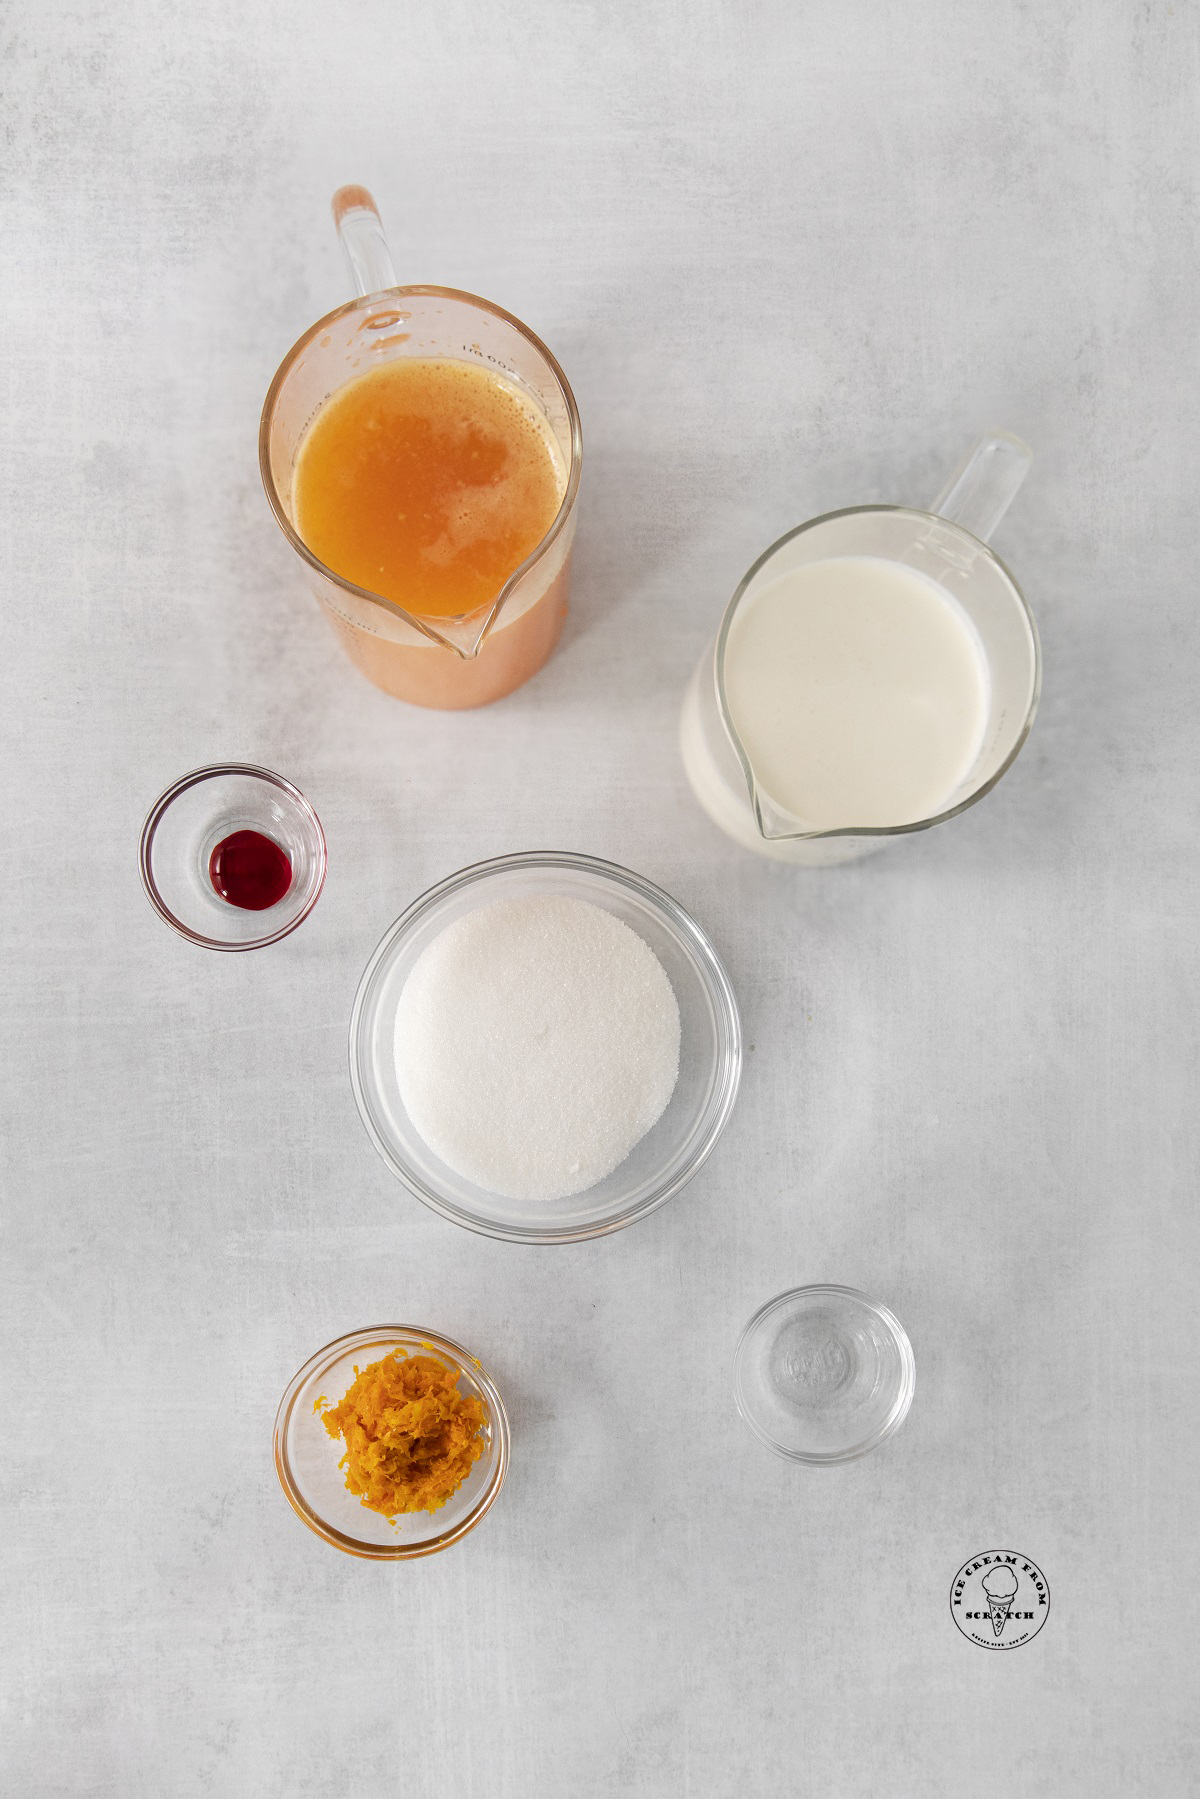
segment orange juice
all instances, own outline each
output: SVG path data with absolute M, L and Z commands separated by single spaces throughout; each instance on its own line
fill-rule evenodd
M 293 478 L 294 525 L 305 544 L 332 572 L 430 622 L 472 615 L 492 605 L 508 578 L 543 540 L 559 511 L 566 485 L 559 449 L 543 416 L 515 384 L 472 362 L 438 358 L 402 357 L 374 368 L 336 391 L 319 410 L 301 441 Z

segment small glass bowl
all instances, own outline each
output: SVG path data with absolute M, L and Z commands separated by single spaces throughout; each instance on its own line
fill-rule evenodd
M 907 1417 L 915 1392 L 915 1361 L 908 1335 L 890 1310 L 855 1289 L 833 1285 L 813 1285 L 783 1293 L 760 1308 L 747 1323 L 736 1349 L 734 1369 L 735 1396 L 738 1412 L 763 1443 L 785 1458 L 817 1465 L 841 1463 L 866 1454 L 896 1432 Z
M 405 1560 L 433 1554 L 460 1540 L 478 1523 L 496 1499 L 507 1472 L 510 1439 L 507 1416 L 499 1392 L 478 1360 L 456 1342 L 415 1326 L 385 1325 L 341 1336 L 316 1353 L 293 1378 L 280 1403 L 274 1430 L 274 1461 L 282 1489 L 298 1517 L 323 1540 L 346 1553 L 368 1559 Z M 428 1354 L 458 1373 L 459 1390 L 484 1402 L 486 1449 L 459 1490 L 437 1512 L 401 1514 L 393 1522 L 365 1506 L 346 1489 L 340 1463 L 345 1443 L 329 1435 L 314 1405 L 321 1396 L 336 1405 L 354 1381 L 355 1371 L 399 1349 L 411 1354 Z
M 480 1234 L 516 1242 L 556 1244 L 596 1237 L 623 1228 L 657 1208 L 689 1181 L 711 1153 L 730 1115 L 738 1090 L 742 1055 L 738 1010 L 730 984 L 712 945 L 694 921 L 665 893 L 627 869 L 582 855 L 563 852 L 518 854 L 486 861 L 459 872 L 421 896 L 389 929 L 368 963 L 355 998 L 350 1027 L 350 1071 L 355 1098 L 369 1136 L 390 1169 L 412 1193 L 443 1216 Z M 676 1088 L 662 1117 L 615 1171 L 588 1191 L 557 1201 L 516 1201 L 487 1191 L 451 1170 L 425 1143 L 409 1119 L 399 1093 L 394 1060 L 395 1019 L 401 992 L 418 957 L 448 924 L 486 903 L 537 895 L 570 896 L 602 907 L 634 930 L 657 956 L 674 989 L 681 1020 L 680 1068 Z
M 186 774 L 159 797 L 146 819 L 140 842 L 140 871 L 146 894 L 161 917 L 184 938 L 209 950 L 248 951 L 277 941 L 295 929 L 314 907 L 325 880 L 327 859 L 324 835 L 316 812 L 295 786 L 274 772 L 253 765 L 227 764 L 206 766 Z M 209 877 L 210 854 L 225 837 L 243 828 L 258 831 L 283 847 L 292 864 L 292 880 L 286 894 L 273 906 L 261 911 L 243 910 L 218 896 Z

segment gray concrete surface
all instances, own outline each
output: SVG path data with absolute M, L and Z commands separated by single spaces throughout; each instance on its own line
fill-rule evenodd
M 1197 12 L 1190 5 L 840 0 L 704 3 L 171 6 L 17 2 L 6 20 L 2 367 L 4 1247 L 0 1787 L 8 1795 L 261 1795 L 265 1799 L 529 1799 L 1183 1795 L 1198 1791 L 1196 1705 L 1197 580 Z M 346 1020 L 359 971 L 384 927 L 425 885 L 480 856 L 549 845 L 599 852 L 661 881 L 712 931 L 738 988 L 750 1047 L 740 1108 L 703 1175 L 652 1219 L 606 1243 L 535 1251 L 475 1239 L 428 1213 L 390 1178 L 359 1127 L 346 1074 Z M 483 291 L 545 335 L 576 384 L 588 444 L 574 609 L 561 653 L 525 692 L 476 716 L 411 712 L 360 683 L 303 590 L 259 489 L 255 438 L 262 393 L 291 340 L 348 291 L 326 204 L 347 179 L 375 189 L 402 276 Z M 676 710 L 689 669 L 744 567 L 776 534 L 815 511 L 872 498 L 924 502 L 981 427 L 1027 436 L 1039 462 L 997 540 L 1035 605 L 1047 654 L 1043 713 L 1013 775 L 968 817 L 855 869 L 808 875 L 758 863 L 718 837 L 689 797 L 675 751 Z M 512 1477 L 485 1526 L 447 1555 L 399 1569 L 352 1562 L 305 1532 L 277 1490 L 269 1444 L 279 1392 L 308 1353 L 339 1332 L 389 1318 L 426 1323 L 477 1347 L 511 1400 Z M 183 769 L 225 756 L 265 761 L 298 781 L 326 822 L 332 873 L 313 919 L 286 945 L 236 959 L 195 952 L 155 921 L 136 880 L 136 835 L 151 799 Z M 730 1355 L 744 1317 L 775 1290 L 819 1278 L 865 1286 L 901 1314 L 916 1346 L 919 1394 L 906 1429 L 876 1456 L 836 1472 L 803 1473 L 760 1450 L 732 1409 Z M 986 1656 L 955 1632 L 947 1599 L 957 1565 L 990 1546 L 1032 1555 L 1051 1581 L 1052 1617 L 1028 1648 Z

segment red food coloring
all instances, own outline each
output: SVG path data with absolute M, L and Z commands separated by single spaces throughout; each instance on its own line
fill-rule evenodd
M 278 903 L 288 892 L 292 879 L 292 867 L 289 855 L 275 841 L 254 830 L 244 829 L 235 832 L 221 841 L 214 849 L 209 860 L 209 877 L 215 891 L 222 899 L 241 909 L 258 911 L 267 909 Z

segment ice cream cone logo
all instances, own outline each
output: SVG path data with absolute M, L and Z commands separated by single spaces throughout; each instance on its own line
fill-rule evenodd
M 1042 1630 L 1049 1613 L 1049 1586 L 1040 1568 L 1022 1553 L 1004 1550 L 988 1550 L 970 1558 L 959 1570 L 952 1583 L 950 1604 L 953 1621 L 964 1636 L 985 1650 L 1009 1651 L 1030 1642 Z
M 1011 1567 L 1006 1564 L 994 1568 L 982 1578 L 982 1587 L 985 1594 L 993 1631 L 996 1637 L 1001 1637 L 1014 1601 L 1019 1583 Z

